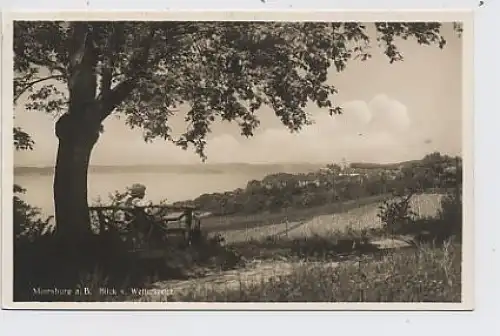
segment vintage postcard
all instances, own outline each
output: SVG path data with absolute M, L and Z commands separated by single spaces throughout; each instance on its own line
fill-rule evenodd
M 126 309 L 407 310 L 473 310 L 473 124 L 472 91 L 473 17 L 470 11 L 188 12 L 133 13 L 94 12 L 8 13 L 2 17 L 2 306 L 11 309 Z

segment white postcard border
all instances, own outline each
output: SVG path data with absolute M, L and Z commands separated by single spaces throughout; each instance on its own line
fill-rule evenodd
M 367 10 L 311 11 L 301 10 L 249 11 L 187 10 L 185 11 L 117 11 L 113 12 L 107 11 L 23 11 L 3 13 L 2 20 L 2 112 L 1 116 L 2 138 L 2 160 L 1 189 L 2 208 L 11 210 L 2 212 L 2 223 L 12 223 L 13 150 L 12 145 L 13 110 L 13 75 L 12 20 L 129 20 L 238 21 L 254 20 L 259 21 L 434 21 L 460 21 L 464 23 L 463 42 L 463 106 L 463 124 L 462 143 L 464 170 L 464 209 L 462 287 L 462 303 L 456 303 L 219 303 L 175 303 L 131 302 L 75 303 L 45 302 L 13 302 L 13 253 L 12 249 L 13 234 L 12 225 L 2 225 L 2 306 L 6 309 L 40 309 L 55 310 L 66 309 L 89 310 L 473 310 L 474 306 L 474 166 L 473 155 L 474 147 L 473 136 L 474 124 L 473 101 L 474 84 L 473 77 L 473 10 Z

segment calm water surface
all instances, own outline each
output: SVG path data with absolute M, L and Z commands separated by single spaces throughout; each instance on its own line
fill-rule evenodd
M 247 182 L 252 179 L 262 179 L 266 174 L 233 173 L 221 174 L 205 174 L 153 173 L 89 173 L 89 202 L 92 203 L 98 196 L 107 201 L 109 193 L 116 191 L 124 191 L 126 187 L 136 183 L 142 183 L 147 187 L 146 198 L 154 202 L 158 202 L 166 198 L 170 202 L 192 199 L 204 193 L 223 192 L 246 186 Z M 45 215 L 53 214 L 53 196 L 52 191 L 53 175 L 20 175 L 14 176 L 14 182 L 27 190 L 23 198 L 29 203 L 40 208 Z

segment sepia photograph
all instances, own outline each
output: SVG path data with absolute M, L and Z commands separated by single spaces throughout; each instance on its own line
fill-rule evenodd
M 274 309 L 269 303 L 300 309 L 319 302 L 321 309 L 396 309 L 379 303 L 403 304 L 405 309 L 437 309 L 431 304 L 443 304 L 452 309 L 472 309 L 472 115 L 470 82 L 471 19 L 462 13 L 439 15 L 385 14 L 271 14 L 218 13 L 137 15 L 113 14 L 102 15 L 21 15 L 4 21 L 2 131 L 3 135 L 2 180 L 3 306 L 13 307 L 52 307 L 104 309 L 99 303 L 119 304 L 119 308 L 176 307 L 208 309 L 218 303 L 261 303 L 262 309 Z

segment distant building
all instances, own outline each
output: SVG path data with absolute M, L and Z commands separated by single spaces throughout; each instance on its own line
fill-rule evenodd
M 444 170 L 444 172 L 449 173 L 457 173 L 457 167 L 455 166 L 448 166 L 450 167 L 446 167 Z
M 360 176 L 363 174 L 357 173 L 339 173 L 339 176 L 349 176 L 351 177 Z

